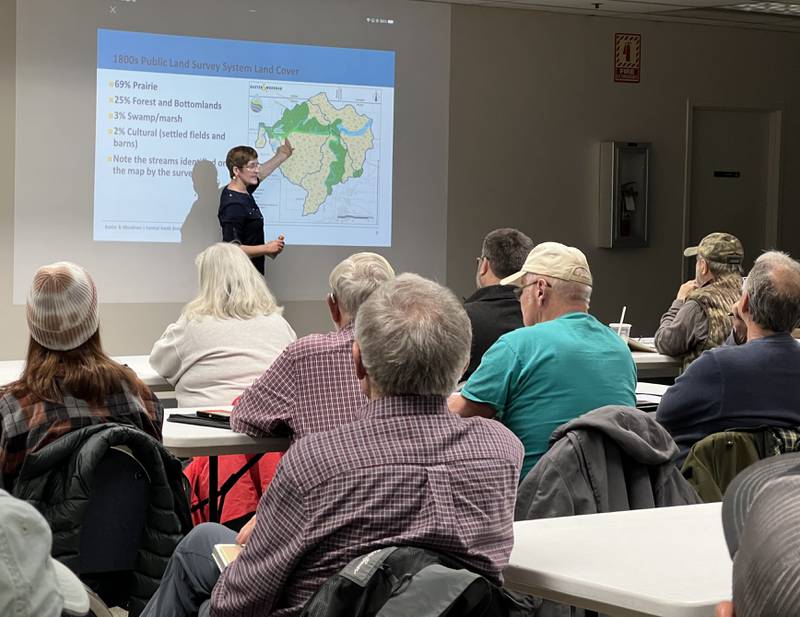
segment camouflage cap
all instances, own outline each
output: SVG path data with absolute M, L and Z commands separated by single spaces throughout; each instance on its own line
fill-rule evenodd
M 683 254 L 687 257 L 698 255 L 709 261 L 727 264 L 741 264 L 744 259 L 744 251 L 740 240 L 731 234 L 719 232 L 714 232 L 704 237 L 701 241 L 698 246 L 689 247 L 684 250 Z

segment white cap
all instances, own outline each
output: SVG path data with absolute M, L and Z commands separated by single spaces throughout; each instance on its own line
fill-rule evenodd
M 43 516 L 29 503 L 12 497 L 5 490 L 0 490 L 0 615 L 12 615 L 16 617 L 59 617 L 63 614 L 80 616 L 89 613 L 89 597 L 80 579 L 65 566 L 51 557 L 52 536 L 50 528 Z

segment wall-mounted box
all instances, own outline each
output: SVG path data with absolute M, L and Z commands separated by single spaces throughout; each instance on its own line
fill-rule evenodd
M 650 143 L 610 141 L 599 143 L 598 232 L 598 246 L 608 248 L 633 247 L 643 247 L 648 245 L 648 179 Z

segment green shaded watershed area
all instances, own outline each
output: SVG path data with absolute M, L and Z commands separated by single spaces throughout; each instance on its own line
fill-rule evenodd
M 327 194 L 330 195 L 334 186 L 342 182 L 345 169 L 345 159 L 347 152 L 342 140 L 340 131 L 341 119 L 336 119 L 333 123 L 326 125 L 321 124 L 316 118 L 309 118 L 309 111 L 308 104 L 304 102 L 284 111 L 280 120 L 271 127 L 263 125 L 270 139 L 283 140 L 295 133 L 302 133 L 329 137 L 327 144 L 335 156 L 335 160 L 330 164 L 329 173 L 325 181 Z M 363 174 L 363 168 L 354 172 L 353 176 L 357 178 Z

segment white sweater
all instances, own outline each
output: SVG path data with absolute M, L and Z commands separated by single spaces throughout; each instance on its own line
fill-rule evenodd
M 277 313 L 267 316 L 260 316 L 249 319 L 220 319 L 208 317 L 188 321 L 183 317 L 169 326 L 159 340 L 154 345 L 149 358 L 150 365 L 174 387 L 179 407 L 227 405 L 265 371 L 283 350 L 296 339 L 296 334 L 286 320 Z

